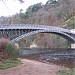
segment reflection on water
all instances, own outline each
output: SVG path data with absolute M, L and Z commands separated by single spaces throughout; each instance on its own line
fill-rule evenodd
M 75 67 L 75 50 L 69 50 L 71 51 L 66 50 L 68 51 L 64 50 L 62 51 L 57 51 L 49 53 L 41 54 L 38 55 L 34 54 L 36 55 L 24 56 L 24 57 L 28 59 L 40 61 L 46 63 L 54 63 L 52 64 L 60 65 L 66 67 L 71 68 Z

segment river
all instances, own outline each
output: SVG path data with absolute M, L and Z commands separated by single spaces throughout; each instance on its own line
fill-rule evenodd
M 45 49 L 47 48 L 41 49 L 32 49 L 26 48 L 28 49 L 23 49 L 19 52 L 21 57 L 33 60 L 36 60 L 41 62 L 48 63 L 48 64 L 51 63 L 62 66 L 66 67 L 71 68 L 75 67 L 75 49 L 61 49 L 63 48 L 59 49 Z

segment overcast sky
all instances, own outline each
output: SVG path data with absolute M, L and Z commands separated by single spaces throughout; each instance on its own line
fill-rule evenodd
M 10 16 L 10 15 L 16 14 L 16 13 L 19 13 L 20 9 L 23 9 L 25 13 L 25 11 L 28 6 L 41 2 L 44 4 L 46 3 L 47 0 L 25 0 L 25 2 L 24 3 L 21 3 L 18 0 L 4 0 L 5 4 L 2 1 L 0 1 L 0 16 Z M 8 5 L 6 6 L 6 5 Z M 6 5 L 5 4 L 6 4 Z

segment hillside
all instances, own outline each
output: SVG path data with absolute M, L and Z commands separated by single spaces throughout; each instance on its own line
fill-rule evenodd
M 3 24 L 36 24 L 43 25 L 41 24 L 45 25 L 56 26 L 68 28 L 70 29 L 75 27 L 75 0 L 57 0 L 59 1 L 55 0 L 48 0 L 44 6 L 42 3 L 39 3 L 29 6 L 24 14 L 22 11 L 22 9 L 21 9 L 19 14 L 16 14 L 10 17 L 1 17 L 0 19 L 0 23 Z M 68 44 L 69 42 L 63 38 L 60 38 L 59 36 L 52 34 L 46 34 L 48 33 L 42 34 L 40 32 L 40 34 L 32 36 L 25 38 L 18 42 L 19 43 L 21 47 L 29 47 L 34 41 L 38 46 L 43 48 L 44 47 L 50 48 L 53 47 L 53 48 L 56 47 L 54 48 L 59 47 L 68 47 Z

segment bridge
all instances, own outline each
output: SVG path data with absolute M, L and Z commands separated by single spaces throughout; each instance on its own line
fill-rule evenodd
M 70 30 L 58 27 L 44 25 L 40 25 L 26 24 L 0 24 L 0 39 L 1 37 L 8 38 L 13 42 L 19 41 L 21 39 L 28 36 L 39 33 L 50 33 L 54 34 L 59 35 L 65 38 L 72 43 L 75 43 L 75 33 L 71 32 Z

